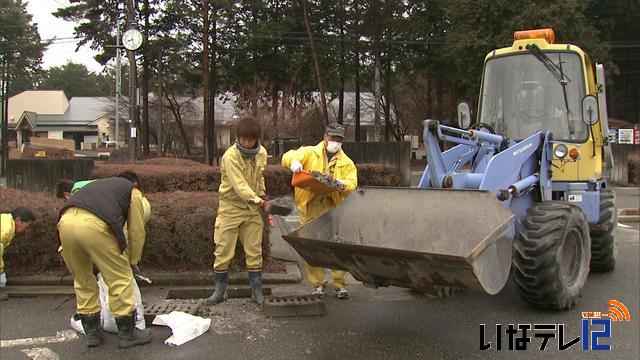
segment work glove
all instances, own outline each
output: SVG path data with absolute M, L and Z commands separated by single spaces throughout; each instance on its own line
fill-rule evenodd
M 338 186 L 338 189 L 342 190 L 346 189 L 347 185 L 348 185 L 346 180 L 343 180 L 337 179 L 336 182 Z
M 1 274 L 0 272 L 0 288 L 5 287 L 7 280 L 6 275 L 3 271 Z
M 296 173 L 302 171 L 302 165 L 299 161 L 295 160 L 294 160 L 291 165 L 290 170 L 294 173 Z

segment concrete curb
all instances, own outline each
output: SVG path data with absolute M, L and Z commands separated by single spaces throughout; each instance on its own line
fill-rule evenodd
M 619 215 L 618 218 L 618 222 L 621 223 L 640 223 L 640 216 L 630 215 Z
M 192 286 L 213 285 L 213 273 L 143 273 L 154 282 L 152 286 Z M 43 275 L 32 275 L 30 276 L 19 276 L 10 278 L 7 285 L 12 286 L 73 286 L 73 277 L 70 275 L 61 276 Z M 263 285 L 295 284 L 300 283 L 303 278 L 297 263 L 287 262 L 285 265 L 285 273 L 263 273 Z M 229 284 L 248 284 L 248 272 L 230 273 L 229 278 Z
M 623 209 L 619 209 L 618 212 L 618 222 L 621 223 L 639 223 L 640 221 L 640 208 L 627 208 Z

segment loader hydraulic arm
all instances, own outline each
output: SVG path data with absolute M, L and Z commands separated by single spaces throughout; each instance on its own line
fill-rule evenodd
M 424 137 L 428 164 L 419 183 L 419 188 L 443 188 L 488 190 L 507 206 L 512 198 L 522 196 L 532 188 L 540 187 L 542 198 L 550 199 L 550 164 L 551 154 L 550 135 L 548 131 L 537 132 L 522 140 L 517 142 L 500 135 L 476 130 L 463 130 L 441 125 L 437 121 L 427 120 L 424 124 Z M 459 144 L 442 153 L 437 140 L 443 140 Z M 468 169 L 460 170 L 469 163 Z
M 423 133 L 428 165 L 419 184 L 421 188 L 433 187 L 438 188 L 448 188 L 454 185 L 448 176 L 454 173 L 467 163 L 472 162 L 472 170 L 482 170 L 486 165 L 486 160 L 502 148 L 508 146 L 509 140 L 501 135 L 475 130 L 463 130 L 439 124 L 437 120 L 425 120 L 424 125 L 424 133 Z M 467 176 L 466 188 L 477 188 L 481 179 L 481 174 L 472 174 Z M 438 140 L 447 141 L 458 145 L 444 152 L 441 151 Z

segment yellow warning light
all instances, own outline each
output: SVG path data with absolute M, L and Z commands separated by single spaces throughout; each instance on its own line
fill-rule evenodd
M 540 29 L 517 31 L 514 34 L 514 40 L 537 39 L 544 39 L 550 44 L 555 43 L 555 34 L 552 28 L 546 28 L 544 29 Z

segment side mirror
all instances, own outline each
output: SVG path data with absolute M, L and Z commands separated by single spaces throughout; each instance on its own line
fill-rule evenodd
M 470 109 L 468 104 L 464 102 L 462 102 L 458 104 L 457 111 L 457 116 L 458 126 L 462 129 L 467 129 L 470 127 L 471 123 L 471 116 Z
M 598 121 L 599 112 L 598 111 L 598 103 L 597 98 L 593 95 L 586 95 L 582 101 L 582 121 L 589 126 L 595 125 Z

